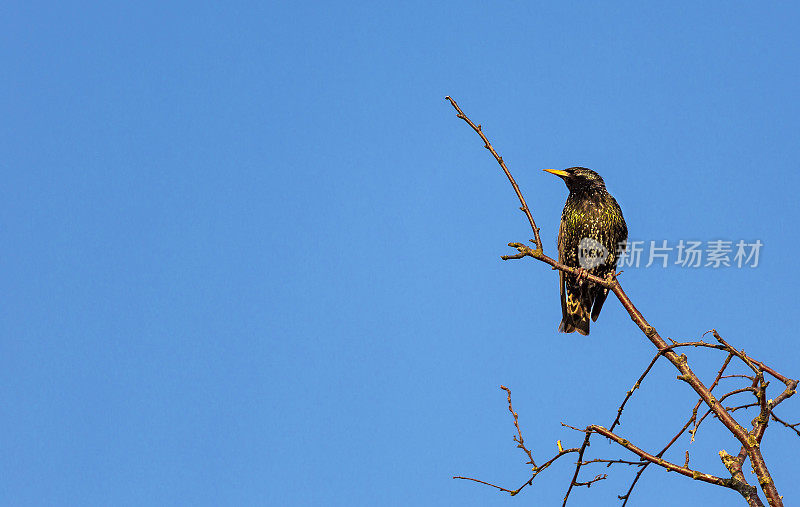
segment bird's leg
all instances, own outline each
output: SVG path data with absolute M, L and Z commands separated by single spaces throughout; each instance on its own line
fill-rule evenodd
M 588 274 L 587 270 L 582 267 L 579 267 L 576 276 L 576 282 L 580 283 L 581 279 L 586 278 Z

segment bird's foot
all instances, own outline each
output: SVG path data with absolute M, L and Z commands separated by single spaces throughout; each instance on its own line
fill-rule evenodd
M 582 268 L 578 268 L 578 271 L 576 275 L 576 282 L 580 282 L 581 280 L 586 278 L 588 274 L 587 270 L 581 267 Z

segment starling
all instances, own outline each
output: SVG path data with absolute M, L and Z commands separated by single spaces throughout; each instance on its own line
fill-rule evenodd
M 614 277 L 619 254 L 624 248 L 628 233 L 626 224 L 617 201 L 607 191 L 603 180 L 595 171 L 581 167 L 574 167 L 564 170 L 544 170 L 563 179 L 570 192 L 562 214 L 558 239 L 559 262 L 603 278 Z M 560 295 L 562 310 L 562 319 L 558 331 L 569 333 L 576 331 L 584 335 L 589 335 L 589 318 L 596 322 L 609 290 L 576 276 L 559 272 Z

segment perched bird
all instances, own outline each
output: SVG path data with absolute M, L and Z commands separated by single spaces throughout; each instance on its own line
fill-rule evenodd
M 574 167 L 564 170 L 544 170 L 562 178 L 570 191 L 562 214 L 558 239 L 559 262 L 603 278 L 614 277 L 619 254 L 624 248 L 628 233 L 621 209 L 617 202 L 606 189 L 604 181 L 595 171 L 581 167 Z M 576 331 L 584 335 L 589 335 L 589 318 L 596 322 L 609 290 L 593 283 L 560 271 L 560 292 L 562 315 L 559 331 L 569 333 Z

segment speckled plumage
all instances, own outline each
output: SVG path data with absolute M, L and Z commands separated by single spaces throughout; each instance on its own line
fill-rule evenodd
M 603 180 L 595 171 L 581 167 L 574 167 L 561 171 L 547 170 L 562 178 L 570 191 L 562 215 L 558 239 L 559 261 L 569 266 L 586 269 L 588 273 L 604 278 L 615 274 L 619 245 L 627 240 L 627 227 L 618 203 L 607 191 Z M 589 335 L 589 318 L 596 322 L 609 290 L 585 280 L 577 281 L 575 277 L 559 272 L 562 318 L 559 331 L 570 333 L 576 331 L 584 335 Z M 587 253 L 586 247 L 596 247 L 594 257 Z

